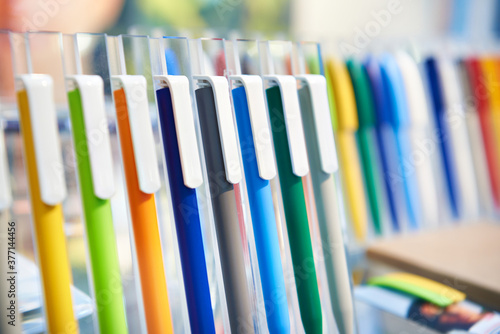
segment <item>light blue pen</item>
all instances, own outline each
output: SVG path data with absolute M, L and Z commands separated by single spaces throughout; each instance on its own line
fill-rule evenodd
M 395 58 L 389 54 L 384 54 L 380 59 L 381 76 L 387 98 L 388 108 L 388 114 L 394 131 L 399 158 L 399 166 L 398 170 L 402 177 L 404 183 L 405 199 L 407 205 L 409 222 L 412 229 L 418 229 L 421 224 L 421 209 L 416 172 L 416 165 L 417 161 L 414 160 L 409 132 L 410 120 L 404 82 Z
M 269 333 L 290 333 L 290 324 L 287 299 L 279 246 L 279 242 L 271 189 L 269 180 L 273 178 L 276 174 L 269 127 L 264 99 L 262 79 L 255 75 L 242 75 L 230 77 L 239 87 L 233 89 L 232 93 L 240 146 L 255 240 L 266 313 Z

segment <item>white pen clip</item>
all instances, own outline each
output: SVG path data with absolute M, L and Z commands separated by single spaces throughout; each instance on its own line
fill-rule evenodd
M 270 180 L 276 176 L 276 170 L 271 139 L 270 125 L 267 116 L 267 112 L 263 92 L 263 85 L 261 77 L 256 75 L 237 75 L 229 77 L 230 79 L 243 85 L 246 93 L 252 132 L 259 174 L 262 179 Z
M 405 90 L 408 102 L 408 108 L 410 116 L 410 121 L 416 126 L 428 126 L 429 123 L 427 102 L 425 94 L 425 90 L 421 75 L 417 65 L 411 56 L 401 51 L 398 51 L 395 56 L 400 69 L 406 90 Z
M 75 75 L 67 78 L 69 91 L 78 89 L 80 94 L 82 106 L 82 111 L 91 170 L 92 181 L 95 195 L 101 199 L 109 199 L 115 192 L 113 164 L 108 126 L 105 109 L 104 90 L 103 79 L 97 75 Z M 78 149 L 78 144 L 75 148 Z
M 3 130 L 3 125 L 0 120 L 0 211 L 1 211 L 9 207 L 12 201 L 12 195 L 10 186 L 7 156 Z
M 140 190 L 145 193 L 152 194 L 159 190 L 161 186 L 156 152 L 156 148 L 150 118 L 147 94 L 147 83 L 145 77 L 141 75 L 118 75 L 112 77 L 115 89 L 123 88 L 125 92 L 127 107 L 135 160 Z
M 211 86 L 213 90 L 221 142 L 221 146 L 223 155 L 226 175 L 228 182 L 235 184 L 241 181 L 242 175 L 238 150 L 238 144 L 237 142 L 233 116 L 231 108 L 228 82 L 226 78 L 221 76 L 207 76 L 194 76 L 195 80 L 208 82 Z
M 58 132 L 58 126 L 53 93 L 53 80 L 49 75 L 41 74 L 26 74 L 17 77 L 18 90 L 26 90 L 28 101 L 33 142 L 40 189 L 40 195 L 43 202 L 48 205 L 56 205 L 62 202 L 66 196 L 66 185 L 64 175 L 64 166 L 62 160 L 61 145 Z
M 186 76 L 178 75 L 160 75 L 155 77 L 155 80 L 159 81 L 162 86 L 170 88 L 177 139 L 183 176 L 184 184 L 188 187 L 193 189 L 198 187 L 203 183 L 203 179 L 200 160 L 193 113 L 191 102 L 189 81 Z
M 264 76 L 264 79 L 277 84 L 280 88 L 283 106 L 283 110 L 292 165 L 292 168 L 295 175 L 301 177 L 307 175 L 309 168 L 304 134 L 297 89 L 297 83 L 295 77 L 288 75 L 272 75 L 268 76 Z
M 327 86 L 325 77 L 321 75 L 306 74 L 295 77 L 305 83 L 308 87 L 310 93 L 313 112 L 313 116 L 316 133 L 316 139 L 318 144 L 322 171 L 325 173 L 330 174 L 334 172 L 338 169 L 338 162 L 333 131 L 331 124 L 331 120 L 327 90 Z

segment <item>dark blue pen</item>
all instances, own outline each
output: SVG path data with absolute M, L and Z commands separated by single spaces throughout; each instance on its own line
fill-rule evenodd
M 208 279 L 197 199 L 196 190 L 188 187 L 184 184 L 177 132 L 174 114 L 171 91 L 169 86 L 156 91 L 161 132 L 169 182 L 173 209 L 178 241 L 188 309 L 191 329 L 192 333 L 215 333 L 215 328 Z M 193 155 L 199 152 L 192 152 Z
M 391 220 L 394 231 L 400 231 L 400 224 L 396 201 L 397 195 L 397 190 L 400 179 L 394 176 L 393 167 L 397 163 L 397 159 L 394 153 L 395 149 L 394 144 L 391 140 L 392 131 L 390 127 L 390 118 L 388 104 L 384 87 L 382 80 L 382 74 L 378 63 L 375 58 L 371 57 L 364 63 L 368 74 L 375 103 L 376 123 L 377 124 L 376 135 L 381 157 L 382 166 L 384 174 L 384 178 L 389 205 Z
M 446 121 L 444 95 L 440 82 L 440 77 L 438 71 L 438 67 L 436 59 L 431 57 L 425 61 L 425 68 L 427 75 L 431 93 L 432 101 L 432 105 L 438 130 L 438 137 L 440 145 L 440 151 L 446 177 L 446 186 L 450 202 L 451 209 L 454 218 L 458 218 L 459 214 L 458 203 L 458 194 L 457 173 L 456 168 L 453 162 L 453 153 L 451 147 L 449 130 L 447 128 Z

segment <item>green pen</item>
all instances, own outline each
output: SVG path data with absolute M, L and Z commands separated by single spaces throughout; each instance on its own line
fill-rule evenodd
M 383 215 L 382 211 L 383 205 L 383 189 L 380 183 L 381 172 L 379 169 L 379 164 L 377 156 L 377 144 L 375 131 L 375 114 L 373 98 L 367 73 L 362 64 L 355 60 L 351 59 L 346 62 L 346 64 L 351 78 L 355 96 L 357 111 L 359 122 L 359 128 L 357 132 L 358 142 L 360 149 L 363 174 L 364 174 L 375 233 L 378 235 L 382 234 L 382 227 Z
M 295 137 L 299 137 L 299 133 L 292 130 L 285 120 L 284 106 L 282 100 L 282 92 L 279 86 L 274 86 L 267 89 L 266 93 L 278 170 L 279 180 L 293 264 L 302 322 L 306 333 L 322 333 L 322 314 L 313 253 L 305 198 L 302 179 L 303 166 L 293 165 L 292 158 L 289 147 L 294 144 L 289 142 Z M 283 78 L 291 79 L 298 108 L 298 102 L 295 78 L 291 76 L 274 76 Z M 304 175 L 307 174 L 307 157 L 305 157 L 306 168 Z
M 73 137 L 81 197 L 84 214 L 89 257 L 91 269 L 94 295 L 99 329 L 101 333 L 128 333 L 124 304 L 123 291 L 111 207 L 110 198 L 114 192 L 114 179 L 113 166 L 104 103 L 104 91 L 102 77 L 95 75 L 76 75 L 68 78 L 68 96 Z

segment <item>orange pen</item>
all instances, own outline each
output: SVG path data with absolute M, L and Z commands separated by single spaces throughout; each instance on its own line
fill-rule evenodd
M 154 194 L 160 187 L 159 174 L 155 150 L 155 145 L 149 115 L 147 100 L 146 80 L 143 76 L 133 75 L 113 76 L 114 85 L 114 98 L 116 109 L 117 123 L 127 190 L 130 214 L 141 285 L 143 304 L 148 333 L 173 333 L 173 329 L 168 297 L 164 268 L 157 213 Z

